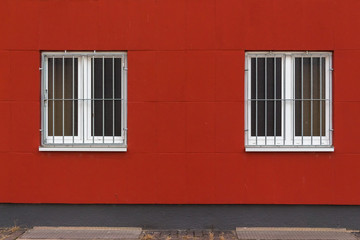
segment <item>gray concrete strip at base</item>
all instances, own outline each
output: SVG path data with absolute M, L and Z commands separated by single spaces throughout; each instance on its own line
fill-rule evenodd
M 140 240 L 237 240 L 235 230 L 231 230 L 209 229 L 148 229 L 143 231 L 142 235 Z
M 142 230 L 141 228 L 121 227 L 63 227 L 35 227 L 26 232 L 17 239 L 22 240 L 83 240 L 87 239 L 96 240 L 181 240 L 255 240 L 341 240 L 360 240 L 360 238 L 357 238 L 358 231 L 354 230 L 348 230 L 344 228 L 264 228 L 260 227 L 254 228 L 236 228 L 236 231 L 225 230 L 227 231 L 212 229 L 190 229 L 182 230 L 178 229 L 148 230 Z
M 48 227 L 35 227 L 29 230 L 22 235 L 18 240 L 43 240 L 47 239 L 51 240 L 58 239 L 64 240 L 85 239 L 94 239 L 101 240 L 99 239 L 108 240 L 114 239 L 129 240 L 138 240 L 142 230 L 141 228 L 119 227 L 112 228 L 110 227 Z
M 338 229 L 334 228 L 236 228 L 236 233 L 239 240 L 355 240 L 357 239 L 355 235 L 351 233 L 351 230 L 347 230 L 343 228 Z

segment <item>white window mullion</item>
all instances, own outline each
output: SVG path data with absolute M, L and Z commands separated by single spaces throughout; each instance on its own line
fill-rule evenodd
M 84 125 L 84 138 L 85 136 L 84 142 L 86 143 L 90 143 L 88 142 L 92 141 L 91 136 L 91 128 L 92 124 L 91 117 L 92 113 L 91 112 L 91 101 L 87 100 L 92 98 L 91 95 L 91 76 L 92 78 L 91 71 L 91 57 L 84 57 L 84 70 L 85 74 L 84 83 L 84 114 L 85 118 Z
M 285 90 L 284 96 L 285 96 L 284 106 L 285 104 L 285 117 L 284 121 L 285 129 L 285 145 L 293 145 L 294 141 L 293 142 L 294 128 L 294 107 L 293 109 L 294 101 L 294 91 L 293 70 L 293 63 L 291 55 L 285 55 L 284 60 L 285 76 L 284 80 Z
M 251 130 L 251 86 L 250 80 L 251 66 L 251 58 L 249 57 L 247 57 L 245 61 L 245 110 L 246 108 L 244 117 L 245 121 L 245 143 L 246 145 L 250 145 Z
M 124 82 L 126 81 L 121 81 L 121 97 L 120 95 L 121 100 L 120 104 L 122 109 L 126 108 L 125 107 L 124 96 L 124 89 L 125 87 Z M 121 133 L 121 137 L 124 136 L 125 130 L 125 122 L 124 115 L 122 112 L 120 117 L 121 119 L 121 127 L 120 131 Z M 121 68 L 121 79 L 125 78 L 124 77 L 126 65 L 125 67 L 125 61 L 122 57 L 120 60 Z M 113 121 L 115 121 L 115 116 L 113 116 Z M 112 130 L 115 132 L 115 129 Z
M 83 79 L 84 75 L 82 70 L 84 65 L 84 57 L 79 57 L 78 64 L 78 108 L 78 140 L 75 142 L 80 143 L 82 143 L 83 139 L 82 137 L 83 135 L 83 111 L 82 113 L 83 107 L 83 102 L 84 101 L 80 100 L 84 98 L 83 93 L 84 82 Z
M 49 130 L 48 123 L 48 115 L 49 107 L 48 109 L 49 104 L 49 100 L 48 90 L 49 92 L 48 85 L 48 59 L 47 57 L 43 57 L 44 64 L 43 69 L 43 79 L 47 79 L 44 81 L 43 80 L 43 85 L 45 93 L 43 93 L 43 97 L 47 100 L 42 104 L 44 104 L 44 108 L 43 125 L 43 130 L 42 128 L 43 136 L 43 141 L 46 143 L 48 143 Z
M 331 60 L 328 56 L 325 59 L 325 79 L 330 79 L 327 81 L 325 81 L 325 98 L 326 100 L 325 107 L 326 129 L 325 127 L 326 144 L 332 144 L 332 126 L 331 117 L 332 105 L 331 107 L 332 101 L 332 96 L 331 89 L 329 85 L 331 86 L 332 82 L 332 67 Z
M 122 91 L 122 99 L 123 105 L 122 103 L 123 109 L 121 112 L 122 120 L 122 128 L 121 130 L 122 134 L 120 140 L 123 144 L 127 145 L 127 137 L 126 139 L 127 133 L 127 73 L 128 69 L 127 60 L 127 56 L 123 54 L 122 58 L 124 62 L 124 66 L 125 66 L 122 70 L 122 77 L 121 81 Z

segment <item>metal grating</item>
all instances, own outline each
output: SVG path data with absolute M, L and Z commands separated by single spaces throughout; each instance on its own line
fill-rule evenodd
M 34 240 L 35 239 L 130 239 L 138 239 L 142 231 L 142 228 L 111 228 L 89 227 L 35 227 L 29 230 L 23 235 L 19 239 L 23 240 L 28 239 Z
M 68 52 L 43 52 L 42 58 L 42 146 L 49 147 L 115 147 L 126 146 L 126 115 L 127 95 L 126 90 L 127 68 L 127 52 Z
M 325 52 L 248 52 L 246 55 L 245 111 L 246 119 L 246 147 L 268 147 L 272 148 L 291 147 L 303 147 L 308 148 L 312 147 L 323 148 L 332 146 L 332 85 L 331 80 L 332 72 L 331 53 Z
M 236 231 L 238 239 L 243 240 L 250 240 L 254 239 L 259 240 L 280 240 L 284 239 L 289 240 L 356 240 L 357 238 L 352 234 L 344 229 L 335 229 L 323 228 L 325 229 L 317 228 L 257 228 L 237 228 Z

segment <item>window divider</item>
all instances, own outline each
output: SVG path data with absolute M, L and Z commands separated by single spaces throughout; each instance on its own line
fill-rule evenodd
M 282 121 L 284 128 L 283 126 L 283 131 L 281 135 L 283 136 L 283 145 L 286 145 L 286 136 L 287 138 L 286 131 L 286 123 L 285 119 L 286 113 L 287 104 L 288 102 L 286 92 L 286 76 L 285 72 L 286 64 L 285 57 L 283 57 L 281 58 L 282 66 L 282 78 L 281 80 L 283 88 L 282 87 L 283 91 L 281 94 L 282 98 L 282 104 L 283 114 Z
M 64 77 L 65 71 L 65 60 L 63 55 L 62 60 L 62 140 L 64 145 L 65 140 L 64 136 L 65 130 L 65 119 L 64 114 L 65 116 L 64 106 L 65 100 L 64 102 L 65 85 L 65 75 Z
M 104 55 L 102 58 L 102 92 L 103 90 L 102 95 L 102 134 L 103 132 L 102 140 L 104 145 L 104 140 L 105 130 L 104 132 L 105 126 L 105 106 L 104 102 L 105 94 L 104 88 L 105 90 L 105 83 L 104 85 L 105 79 L 105 73 L 104 75 L 105 69 L 105 64 Z
M 301 140 L 302 146 L 304 143 L 304 139 L 303 135 L 304 136 L 303 132 L 304 126 L 304 115 L 303 111 L 304 103 L 303 98 L 304 100 L 303 91 L 304 93 L 303 78 L 304 69 L 303 66 L 303 57 L 301 57 Z M 294 60 L 295 62 L 295 57 Z
M 95 141 L 95 108 L 95 94 L 94 81 L 95 83 L 94 71 L 95 67 L 94 56 L 92 56 L 92 72 L 91 76 L 92 84 L 92 100 L 91 113 L 92 131 L 92 135 L 93 145 Z M 91 134 L 90 135 L 91 137 Z
M 273 102 L 274 108 L 274 145 L 276 145 L 276 142 L 277 138 L 276 140 L 277 134 L 276 127 L 277 123 L 276 118 L 276 107 L 277 103 L 276 88 L 276 80 L 277 82 L 276 73 L 277 69 L 276 67 L 276 63 L 277 59 L 275 55 L 274 60 L 274 95 L 273 100 L 274 98 Z
M 319 94 L 320 104 L 319 109 L 320 107 L 320 124 L 319 122 L 320 126 L 320 145 L 322 145 L 322 100 L 323 102 L 322 97 L 322 57 L 320 57 L 319 69 L 320 81 L 320 90 L 319 88 L 320 93 Z
M 256 146 L 258 143 L 258 59 L 256 56 L 255 60 L 256 59 L 255 63 L 256 69 L 255 68 L 256 80 L 256 85 L 255 89 L 256 95 L 256 112 L 255 110 L 256 114 L 256 121 L 255 125 L 256 129 Z M 251 84 L 249 85 L 251 86 Z M 251 87 L 249 88 L 251 89 Z M 251 124 L 251 121 L 250 122 Z
M 311 86 L 310 84 L 311 94 L 311 120 L 310 118 L 311 124 L 311 145 L 313 145 L 313 121 L 314 123 L 313 118 L 314 115 L 313 110 L 313 98 L 314 100 L 313 91 L 313 57 L 310 57 L 310 80 Z
M 55 74 L 55 59 L 53 56 L 52 61 L 52 106 L 53 104 L 52 113 L 53 116 L 52 120 L 53 129 L 52 127 L 53 138 L 53 145 L 55 142 L 55 116 L 54 112 L 55 106 L 54 101 L 55 103 L 55 93 L 54 89 L 55 81 L 54 82 L 55 77 L 54 72 Z
M 74 143 L 75 128 L 75 124 L 74 120 L 75 116 L 74 111 L 75 111 L 74 109 L 75 103 L 74 105 L 75 94 L 74 96 L 75 90 L 75 60 L 73 55 L 72 60 L 72 140 Z
M 115 141 L 115 99 L 114 101 L 115 95 L 115 68 L 114 57 L 112 57 L 112 98 L 113 96 L 112 103 L 112 128 L 113 140 L 113 144 Z
M 269 58 L 265 57 L 265 93 L 264 98 L 265 114 L 265 135 L 264 133 L 265 137 L 265 145 L 269 145 L 267 143 L 267 120 L 268 116 L 267 109 L 268 102 L 267 91 L 267 65 L 268 61 L 266 60 Z

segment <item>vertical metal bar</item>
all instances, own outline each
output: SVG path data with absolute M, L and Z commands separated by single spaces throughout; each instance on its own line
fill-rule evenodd
M 127 146 L 127 117 L 126 119 L 127 113 L 127 73 L 126 75 L 127 69 L 127 57 L 125 54 L 121 59 L 120 63 L 121 75 L 121 81 L 119 85 L 120 87 L 121 102 L 120 103 L 123 110 L 121 112 L 121 134 L 123 137 L 125 146 Z M 121 68 L 121 65 L 123 61 L 123 68 Z
M 311 89 L 311 145 L 313 145 L 313 59 L 311 56 L 310 61 L 311 69 L 310 67 L 311 73 L 311 87 L 310 85 Z
M 332 115 L 332 74 L 333 72 L 331 55 L 329 56 L 327 56 L 329 68 L 329 75 L 328 82 L 325 81 L 325 84 L 329 84 L 327 88 L 329 93 L 329 99 L 327 99 L 329 103 L 328 105 L 329 107 L 329 114 L 328 118 L 329 126 L 329 141 L 328 145 L 332 145 L 332 141 L 333 137 L 332 136 L 333 132 Z M 325 67 L 326 65 L 326 60 L 325 62 Z M 325 106 L 326 108 L 326 105 Z
M 276 102 L 277 104 L 276 99 L 277 99 L 276 96 L 276 69 L 277 71 L 276 66 L 276 55 L 274 58 L 274 145 L 276 145 L 276 135 L 277 137 L 276 128 Z
M 44 54 L 41 54 L 41 70 L 42 68 L 41 75 L 41 124 L 41 146 L 48 142 L 46 140 L 46 135 L 48 135 L 48 127 L 46 122 L 45 120 L 47 115 L 47 119 L 48 117 L 48 84 L 45 84 L 45 80 L 47 75 L 47 68 L 48 68 L 47 64 L 45 64 Z
M 85 143 L 85 129 L 86 131 L 85 126 L 85 68 L 86 60 L 85 56 L 82 57 L 83 63 L 82 69 L 83 73 L 82 75 L 83 81 L 83 86 L 82 84 L 83 90 L 82 102 L 83 108 L 83 123 L 82 127 L 83 135 L 83 141 L 81 142 Z
M 63 145 L 64 143 L 64 124 L 65 126 L 64 121 L 64 94 L 65 90 L 64 85 L 64 78 L 65 80 L 64 72 L 65 64 L 64 57 L 63 55 L 62 62 L 62 135 Z
M 92 136 L 93 134 L 92 139 L 94 144 L 95 128 L 94 130 L 95 114 L 95 102 L 94 98 L 95 100 L 94 91 L 94 80 L 95 82 L 94 73 L 95 66 L 94 63 L 94 57 L 96 56 L 93 56 L 92 59 Z
M 256 72 L 255 70 L 256 78 L 255 91 L 256 93 L 255 95 L 256 99 L 255 97 L 256 109 L 256 119 L 255 117 L 256 123 L 255 129 L 256 131 L 256 145 L 258 145 L 258 59 L 256 56 L 255 61 L 256 59 L 255 64 Z
M 113 82 L 112 83 L 113 96 L 112 103 L 113 101 L 112 107 L 113 105 L 113 120 L 112 118 L 113 125 L 112 130 L 113 128 L 113 145 L 115 142 L 115 114 L 115 108 L 114 103 L 115 105 L 114 97 L 115 99 L 115 93 L 114 89 L 115 85 L 114 82 L 115 84 L 115 76 L 114 71 L 115 73 L 114 64 L 114 56 L 112 59 L 112 78 Z
M 303 113 L 303 105 L 304 101 L 303 90 L 304 92 L 303 85 L 303 74 L 304 70 L 303 65 L 303 57 L 301 57 L 301 130 L 302 144 L 303 146 L 303 135 L 304 137 L 303 130 L 304 126 L 303 122 L 304 124 Z
M 252 96 L 251 91 L 251 87 L 249 92 L 249 86 L 251 86 L 251 79 L 249 76 L 249 74 L 251 78 L 251 57 L 246 56 L 245 61 L 245 90 L 246 88 L 245 95 L 246 106 L 245 123 L 245 145 L 249 145 L 250 136 L 251 132 L 249 132 L 249 125 L 251 124 L 248 120 L 252 118 L 250 117 L 249 119 L 249 113 L 251 114 L 252 107 L 251 104 L 252 103 L 251 98 Z M 250 60 L 250 65 L 249 62 L 249 58 Z M 250 102 L 250 107 L 249 105 Z M 249 70 L 250 68 L 250 72 Z
M 126 61 L 126 57 L 125 56 L 121 56 L 121 58 L 119 58 L 120 80 L 119 86 L 120 94 L 120 103 L 121 109 L 125 109 L 120 112 L 120 137 L 123 136 L 124 144 L 127 145 L 126 138 L 126 130 L 127 132 L 126 125 L 126 116 L 125 118 L 126 112 L 125 114 L 126 107 L 126 103 L 125 101 L 126 97 L 124 89 L 125 89 L 125 83 L 126 81 L 125 74 L 124 74 L 126 70 L 125 70 L 127 66 L 125 65 Z
M 319 69 L 320 75 L 320 84 L 319 82 L 320 86 L 320 102 L 319 100 L 320 104 L 320 145 L 322 145 L 322 58 L 320 55 L 320 71 Z
M 74 70 L 75 65 L 74 62 L 74 55 L 72 58 L 72 143 L 74 143 L 74 137 L 75 133 L 74 131 L 75 129 L 74 124 L 75 126 L 74 119 L 74 80 L 75 82 L 74 77 L 75 77 L 74 74 L 75 71 Z
M 55 102 L 54 98 L 55 100 L 54 86 L 55 66 L 54 61 L 55 63 L 55 59 L 53 56 L 53 60 L 52 63 L 53 61 L 52 74 L 52 83 L 53 81 L 52 88 L 53 88 L 52 91 L 53 92 L 52 97 L 52 102 L 53 106 L 52 113 L 53 117 L 52 120 L 53 130 L 52 128 L 53 132 L 53 144 L 55 144 L 55 123 L 54 125 L 55 121 L 54 112 L 55 107 L 54 102 Z
M 282 68 L 283 78 L 283 88 L 282 92 L 284 99 L 284 101 L 282 103 L 284 110 L 282 121 L 283 121 L 283 145 L 287 144 L 286 143 L 285 141 L 286 137 L 286 123 L 285 119 L 286 113 L 287 100 L 286 89 L 286 78 L 285 74 L 286 60 L 286 56 L 283 56 L 282 60 L 283 59 L 284 59 Z
M 103 58 L 103 65 L 102 63 L 103 71 L 102 70 L 103 76 L 102 75 L 103 84 L 103 89 L 102 87 L 103 92 L 103 96 L 102 103 L 103 103 L 102 114 L 103 119 L 102 124 L 103 140 L 103 144 L 104 142 L 104 138 L 105 134 L 104 130 L 105 122 L 104 111 L 105 113 L 104 101 L 105 95 L 104 86 L 105 88 L 104 82 L 104 78 L 105 78 L 104 74 L 105 70 L 105 66 L 104 55 Z
M 295 59 L 294 57 L 292 62 L 293 68 L 293 94 L 292 98 L 293 106 L 292 108 L 293 112 L 293 145 L 295 145 L 295 125 L 296 127 L 295 122 L 295 102 L 296 104 L 295 95 Z
M 267 102 L 268 104 L 267 97 L 267 57 L 265 57 L 265 95 L 264 99 L 265 109 L 265 145 L 267 145 Z

